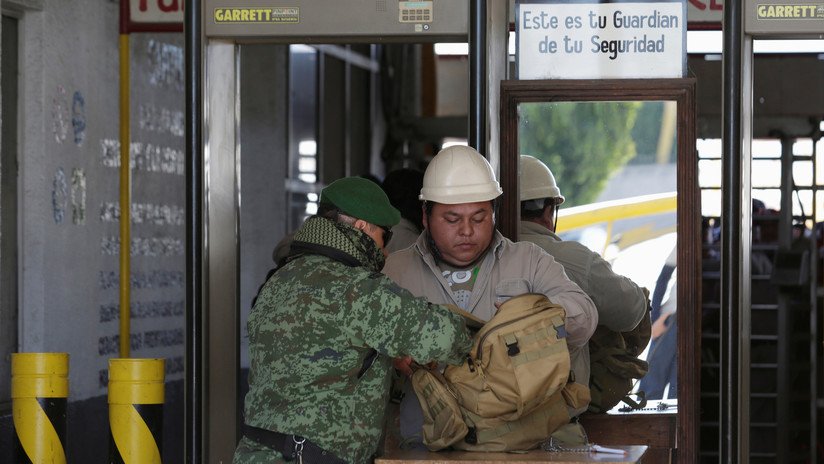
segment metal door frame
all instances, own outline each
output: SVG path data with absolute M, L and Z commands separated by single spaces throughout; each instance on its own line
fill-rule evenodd
M 753 78 L 754 66 L 753 39 L 791 39 L 820 38 L 824 32 L 824 18 L 807 18 L 766 19 L 758 17 L 758 8 L 767 4 L 751 1 L 724 3 L 723 35 L 723 107 L 722 114 L 726 114 L 722 135 L 723 156 L 722 167 L 722 217 L 739 219 L 722 221 L 721 305 L 729 309 L 722 317 L 721 340 L 720 431 L 720 463 L 745 464 L 749 462 L 750 440 L 749 434 L 751 293 L 751 268 L 750 257 L 752 248 L 751 163 L 751 148 L 753 136 Z M 783 0 L 770 5 L 803 5 L 817 4 L 819 9 L 824 9 L 822 0 Z
M 186 324 L 185 427 L 184 462 L 193 464 L 204 462 L 230 462 L 239 436 L 240 405 L 238 400 L 239 338 L 239 179 L 240 153 L 239 42 L 250 37 L 206 37 L 204 26 L 208 13 L 203 7 L 205 0 L 189 0 L 185 11 L 186 115 L 186 190 L 187 232 L 186 255 L 187 275 Z M 508 24 L 508 9 L 495 2 L 473 0 L 484 7 L 473 11 L 486 17 L 486 36 L 502 41 L 496 52 L 473 58 L 486 60 L 486 110 L 476 117 L 486 114 L 483 126 L 497 127 L 499 82 L 506 76 L 506 31 L 492 30 Z M 489 137 L 485 137 L 490 159 L 494 167 L 498 165 L 497 143 L 489 143 Z M 353 43 L 351 37 L 340 36 L 324 43 Z M 288 44 L 281 38 L 267 36 L 258 39 Z M 385 37 L 375 36 L 375 42 L 384 41 Z M 475 123 L 470 112 L 470 127 Z M 359 43 L 370 37 L 360 36 Z

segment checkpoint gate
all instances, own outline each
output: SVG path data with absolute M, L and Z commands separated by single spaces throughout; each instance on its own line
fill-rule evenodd
M 252 7 L 240 0 L 188 1 L 186 6 L 187 128 L 187 258 L 185 463 L 230 462 L 238 438 L 242 404 L 238 404 L 239 336 L 239 216 L 240 210 L 239 45 L 246 43 L 364 43 L 479 42 L 485 47 L 485 40 L 506 44 L 506 27 L 492 28 L 489 24 L 506 26 L 507 2 L 456 1 L 342 0 L 334 2 L 296 1 L 285 7 L 273 0 L 259 1 Z M 489 131 L 489 141 L 486 136 L 486 126 L 497 122 L 497 84 L 504 76 L 506 64 L 506 47 L 501 45 L 499 52 L 473 56 L 474 61 L 486 60 L 470 102 L 481 110 L 470 114 L 470 136 L 474 132 L 479 143 L 488 144 L 493 165 L 497 148 L 497 127 Z M 486 111 L 481 101 L 493 102 Z M 470 25 L 471 18 L 484 18 Z
M 754 66 L 753 39 L 824 39 L 824 1 L 785 0 L 779 1 L 758 0 L 739 2 L 724 2 L 724 47 L 723 112 L 725 116 L 722 141 L 724 155 L 722 179 L 723 215 L 727 218 L 738 218 L 738 221 L 724 221 L 722 232 L 721 305 L 730 309 L 722 317 L 721 335 L 720 444 L 719 463 L 749 463 L 750 440 L 749 436 L 750 370 L 751 284 L 752 273 L 749 257 L 752 250 L 751 164 L 752 158 L 751 147 L 753 139 L 753 82 Z M 816 412 L 812 407 L 811 443 L 815 443 L 817 432 L 815 416 Z M 816 450 L 812 448 L 811 462 L 816 461 Z M 777 411 L 786 420 L 788 411 Z M 812 315 L 811 324 L 819 324 Z
M 246 8 L 237 0 L 187 1 L 186 22 L 187 57 L 187 114 L 196 116 L 187 122 L 187 159 L 187 285 L 186 462 L 229 462 L 237 437 L 238 404 L 237 399 L 239 278 L 238 235 L 239 196 L 238 67 L 238 44 L 255 42 L 298 43 L 336 43 L 406 41 L 465 40 L 469 32 L 469 3 L 441 0 L 422 2 L 375 0 L 375 9 L 359 14 L 364 2 L 346 0 L 356 6 L 347 9 L 343 1 L 335 2 L 334 16 L 328 9 L 313 6 Z M 749 2 L 726 2 L 725 26 L 736 26 L 740 49 L 736 47 L 738 72 L 725 75 L 725 94 L 732 93 L 736 99 L 725 102 L 731 131 L 725 127 L 725 148 L 729 142 L 730 166 L 724 178 L 725 213 L 741 218 L 737 228 L 726 231 L 725 260 L 743 265 L 724 269 L 725 289 L 736 288 L 725 299 L 735 309 L 723 336 L 730 347 L 725 379 L 729 388 L 721 392 L 723 430 L 721 458 L 726 462 L 747 462 L 748 438 L 748 414 L 740 401 L 748 396 L 748 339 L 745 330 L 749 315 L 750 268 L 741 258 L 751 251 L 750 231 L 739 226 L 750 224 L 750 146 L 752 139 L 752 40 L 763 38 L 821 38 L 824 34 L 824 1 L 783 0 L 775 3 Z M 486 76 L 489 110 L 482 113 L 490 135 L 481 139 L 488 143 L 491 163 L 497 165 L 497 83 L 504 75 L 505 53 L 503 49 L 498 56 L 488 56 L 489 72 Z M 488 40 L 504 42 L 503 33 L 488 25 L 507 17 L 505 2 L 474 2 L 486 5 Z M 424 4 L 431 10 L 429 29 L 424 29 L 425 12 L 413 20 L 404 17 L 401 9 L 411 3 Z M 352 12 L 351 17 L 340 18 L 340 11 Z

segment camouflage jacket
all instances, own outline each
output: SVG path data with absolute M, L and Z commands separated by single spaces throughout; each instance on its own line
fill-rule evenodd
M 292 248 L 293 257 L 270 278 L 262 288 L 251 313 L 248 324 L 250 354 L 249 391 L 245 399 L 245 422 L 255 427 L 303 436 L 345 460 L 356 463 L 368 462 L 377 451 L 387 402 L 392 358 L 408 354 L 420 361 L 433 360 L 459 364 L 471 346 L 471 339 L 461 318 L 445 308 L 415 297 L 379 273 L 383 258 L 372 240 L 353 228 L 319 218 L 311 218 L 297 233 Z M 235 455 L 234 463 L 278 462 L 278 455 L 244 438 Z

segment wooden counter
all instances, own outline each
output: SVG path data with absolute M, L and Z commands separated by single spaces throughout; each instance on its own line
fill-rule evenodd
M 582 414 L 580 420 L 586 431 L 590 442 L 596 444 L 613 448 L 632 449 L 642 448 L 643 462 L 647 464 L 668 464 L 674 461 L 676 455 L 677 409 L 671 408 L 665 411 L 655 411 L 654 407 L 658 402 L 650 401 L 651 410 L 611 414 Z M 384 444 L 385 456 L 375 461 L 382 464 L 395 463 L 427 463 L 472 462 L 470 458 L 477 458 L 477 453 L 453 452 L 428 453 L 424 451 L 401 451 L 398 447 L 397 429 L 398 405 L 390 404 L 390 416 L 395 433 L 388 433 Z M 508 460 L 488 461 L 473 461 L 488 464 L 499 462 L 516 463 L 555 462 L 640 462 L 624 460 L 609 461 L 607 455 L 594 455 L 600 460 L 580 461 L 564 461 L 538 460 L 540 455 L 505 453 L 482 453 L 482 457 L 489 459 L 493 456 L 503 457 Z M 585 454 L 583 453 L 556 453 L 554 459 L 565 458 L 572 454 Z M 678 404 L 671 399 L 668 404 Z M 547 453 L 535 450 L 531 453 Z
M 657 412 L 639 411 L 631 413 L 611 414 L 590 414 L 586 413 L 580 416 L 580 421 L 587 433 L 590 442 L 609 447 L 616 447 L 620 445 L 645 445 L 649 447 L 645 455 L 644 462 L 652 464 L 667 464 L 674 461 L 677 445 L 676 441 L 677 429 L 677 415 L 674 410 L 664 412 Z
M 641 445 L 612 447 L 626 450 L 626 455 L 579 452 L 551 452 L 540 450 L 534 450 L 524 453 L 508 453 L 451 451 L 431 452 L 423 450 L 395 450 L 382 457 L 375 460 L 375 464 L 446 464 L 459 463 L 470 464 L 474 463 L 485 464 L 534 464 L 538 463 L 567 464 L 594 463 L 640 463 L 648 447 Z

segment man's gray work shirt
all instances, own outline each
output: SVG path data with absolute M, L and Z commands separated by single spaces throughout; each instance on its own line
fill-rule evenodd
M 528 221 L 521 221 L 520 240 L 534 243 L 550 254 L 564 267 L 569 278 L 588 294 L 595 304 L 599 317 L 599 323 L 614 331 L 621 332 L 632 330 L 642 319 L 646 310 L 646 298 L 641 287 L 628 278 L 614 272 L 610 264 L 599 255 L 580 243 L 572 241 L 562 241 L 558 236 L 542 225 Z
M 647 299 L 640 287 L 628 278 L 615 273 L 608 262 L 582 244 L 571 241 L 563 241 L 546 227 L 530 221 L 521 221 L 520 239 L 537 245 L 554 257 L 564 267 L 569 278 L 588 294 L 597 308 L 599 323 L 616 332 L 629 331 L 636 327 L 646 313 Z M 582 348 L 570 348 L 571 363 L 578 382 L 589 385 L 590 363 L 589 349 L 588 345 Z
M 526 293 L 541 293 L 565 308 L 567 339 L 571 359 L 580 357 L 585 350 L 588 356 L 587 342 L 593 334 L 598 323 L 598 314 L 592 301 L 581 288 L 568 278 L 562 266 L 550 255 L 530 242 L 512 242 L 495 231 L 490 248 L 482 259 L 480 267 L 466 311 L 470 312 L 484 320 L 490 320 L 496 310 L 495 303 L 501 303 L 512 297 Z M 447 281 L 428 248 L 425 230 L 413 246 L 389 255 L 382 272 L 416 296 L 421 296 L 434 303 L 447 304 L 458 304 Z M 407 382 L 400 410 L 400 432 L 403 439 L 412 442 L 414 435 L 420 437 L 423 419 L 418 399 L 408 386 Z M 579 372 L 575 372 L 577 381 L 586 385 L 588 381 L 588 364 L 584 381 L 578 379 Z M 570 411 L 578 415 L 581 411 Z
M 532 243 L 523 242 L 515 243 L 503 237 L 499 232 L 495 231 L 490 248 L 484 257 L 466 310 L 484 320 L 490 320 L 496 309 L 495 303 L 501 303 L 512 297 L 526 293 L 540 293 L 546 295 L 552 302 L 562 305 L 566 311 L 566 329 L 568 333 L 567 343 L 571 346 L 582 346 L 586 344 L 598 324 L 598 314 L 592 301 L 586 293 L 566 275 L 563 267 L 550 255 Z M 457 305 L 449 285 L 437 264 L 426 243 L 426 233 L 422 232 L 414 245 L 389 256 L 382 272 L 416 296 L 422 296 L 434 303 Z

